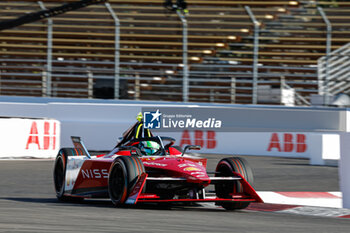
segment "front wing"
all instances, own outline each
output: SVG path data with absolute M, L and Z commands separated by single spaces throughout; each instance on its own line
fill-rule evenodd
M 231 198 L 219 198 L 215 196 L 211 196 L 205 195 L 201 198 L 192 198 L 170 199 L 162 199 L 158 196 L 154 194 L 141 193 L 145 183 L 148 180 L 153 181 L 182 182 L 186 181 L 186 178 L 162 177 L 150 177 L 144 172 L 139 178 L 136 183 L 131 193 L 126 201 L 126 204 L 149 203 L 158 203 L 197 202 L 254 202 L 263 203 L 263 201 L 253 188 L 239 173 L 235 173 L 235 177 L 209 177 L 210 181 L 210 184 L 213 184 L 221 182 L 226 182 L 230 180 L 240 182 L 243 187 L 244 193 L 232 193 Z

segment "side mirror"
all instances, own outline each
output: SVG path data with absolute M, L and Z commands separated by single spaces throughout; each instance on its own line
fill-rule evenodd
M 185 146 L 185 147 L 181 156 L 183 156 L 187 150 L 199 150 L 202 148 L 198 145 L 189 145 Z
M 118 149 L 123 150 L 130 151 L 131 155 L 135 155 L 142 156 L 142 154 L 139 148 L 132 146 L 123 146 Z

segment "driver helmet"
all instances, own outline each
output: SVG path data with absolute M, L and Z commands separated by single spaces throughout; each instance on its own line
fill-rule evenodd
M 151 141 L 142 141 L 141 143 L 140 141 L 140 146 L 141 152 L 145 155 L 153 155 L 159 150 L 160 146 L 157 142 Z

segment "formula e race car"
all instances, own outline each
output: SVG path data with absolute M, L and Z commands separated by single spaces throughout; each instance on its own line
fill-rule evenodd
M 168 137 L 153 136 L 149 129 L 145 129 L 141 120 L 127 130 L 116 146 L 110 153 L 92 156 L 90 154 L 79 137 L 71 137 L 75 148 L 64 148 L 60 150 L 56 158 L 53 172 L 56 195 L 59 200 L 64 201 L 81 200 L 85 198 L 110 198 L 115 206 L 133 205 L 139 203 L 176 203 L 213 202 L 227 210 L 244 209 L 252 202 L 263 202 L 252 187 L 253 177 L 252 170 L 244 159 L 236 157 L 225 158 L 218 162 L 215 172 L 206 172 L 207 159 L 194 156 L 187 155 L 185 151 L 201 149 L 197 146 L 189 145 L 183 149 L 174 145 L 175 139 Z M 208 192 L 209 186 L 214 188 Z

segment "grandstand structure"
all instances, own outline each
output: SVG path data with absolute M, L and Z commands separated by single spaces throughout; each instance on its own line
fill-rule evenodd
M 187 23 L 187 51 L 184 51 L 183 22 L 176 11 L 168 11 L 163 7 L 164 0 L 108 0 L 109 4 L 92 5 L 81 9 L 43 20 L 0 31 L 0 95 L 127 99 L 183 101 L 184 62 L 183 57 L 186 52 L 188 67 L 188 101 L 193 102 L 237 103 L 248 104 L 254 103 L 310 105 L 310 95 L 320 93 L 317 65 L 318 59 L 350 42 L 350 1 L 295 1 L 275 0 L 271 1 L 201 0 L 187 0 L 188 13 L 184 12 Z M 0 21 L 12 19 L 34 12 L 59 6 L 64 2 L 73 2 L 78 0 L 67 0 L 63 1 L 47 0 L 38 1 L 32 0 L 10 1 L 0 1 Z M 284 102 L 282 93 L 288 93 L 292 102 Z M 350 87 L 342 90 L 343 93 L 350 93 Z

